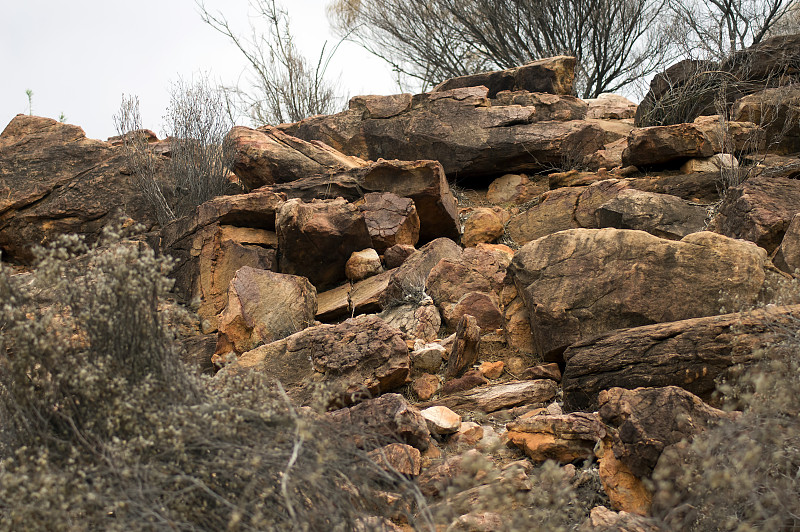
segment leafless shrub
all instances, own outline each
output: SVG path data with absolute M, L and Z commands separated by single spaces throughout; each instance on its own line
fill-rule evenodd
M 143 245 L 114 243 L 117 237 L 108 231 L 100 245 L 88 247 L 72 236 L 43 252 L 38 269 L 28 277 L 11 277 L 0 267 L 0 530 L 352 530 L 368 519 L 406 511 L 411 524 L 419 524 L 409 510 L 420 498 L 410 482 L 377 466 L 341 427 L 327 422 L 323 416 L 294 408 L 277 382 L 257 374 L 208 381 L 190 374 L 182 364 L 161 308 L 170 283 L 163 274 L 169 264 Z M 406 505 L 399 507 L 387 503 L 387 492 Z M 41 306 L 41 293 L 49 293 L 49 306 Z
M 216 30 L 230 39 L 245 57 L 251 68 L 250 86 L 245 89 L 234 87 L 227 90 L 234 108 L 244 111 L 254 125 L 275 124 L 298 121 L 315 114 L 330 114 L 337 111 L 343 100 L 339 97 L 337 85 L 326 80 L 327 68 L 339 44 L 328 51 L 324 45 L 316 62 L 312 63 L 298 50 L 291 33 L 288 13 L 274 0 L 252 0 L 251 5 L 256 14 L 266 25 L 265 31 L 261 32 L 252 25 L 250 38 L 236 34 L 223 14 L 212 14 L 201 0 L 197 1 L 203 21 Z

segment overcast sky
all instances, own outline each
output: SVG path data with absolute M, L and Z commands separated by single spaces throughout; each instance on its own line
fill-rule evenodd
M 118 110 L 123 93 L 139 96 L 143 125 L 162 136 L 162 117 L 168 104 L 170 83 L 180 78 L 188 80 L 198 73 L 206 73 L 215 81 L 231 84 L 241 77 L 246 66 L 240 52 L 226 38 L 201 21 L 194 0 L 20 0 L 0 0 L 0 131 L 17 113 L 28 113 L 27 88 L 33 91 L 33 114 L 58 119 L 62 112 L 69 123 L 81 126 L 90 138 L 104 139 L 116 134 L 112 117 Z M 390 69 L 381 61 L 350 42 L 342 44 L 328 71 L 335 76 L 340 74 L 343 88 L 350 94 L 389 94 L 397 92 Z M 330 32 L 325 14 L 326 0 L 283 0 L 291 16 L 293 32 L 300 48 L 314 60 L 324 42 L 335 43 L 336 39 Z M 205 0 L 209 10 L 222 12 L 240 33 L 249 33 L 248 0 Z

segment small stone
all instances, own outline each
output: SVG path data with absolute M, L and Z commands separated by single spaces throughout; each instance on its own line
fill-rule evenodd
M 421 470 L 421 454 L 419 450 L 409 445 L 398 443 L 393 443 L 369 452 L 368 455 L 370 459 L 384 469 L 390 471 L 394 470 L 404 475 L 415 476 L 419 475 Z
M 378 274 L 383 271 L 379 255 L 374 249 L 370 248 L 360 251 L 353 252 L 347 261 L 345 267 L 345 274 L 347 278 L 352 281 L 359 281 Z
M 384 262 L 387 269 L 392 269 L 398 267 L 403 264 L 408 257 L 417 250 L 411 245 L 397 244 L 390 247 L 384 252 Z
M 437 373 L 441 366 L 443 360 L 446 356 L 447 352 L 445 348 L 439 344 L 434 343 L 425 344 L 421 347 L 414 350 L 410 355 L 412 367 L 414 371 L 429 373 Z
M 461 417 L 457 414 L 448 408 L 443 406 L 434 406 L 421 411 L 422 415 L 425 419 L 432 434 L 442 435 L 454 433 L 458 431 L 461 425 Z
M 454 442 L 470 445 L 476 445 L 484 436 L 484 429 L 478 424 L 474 422 L 462 422 L 459 430 L 450 438 Z
M 442 387 L 440 391 L 442 396 L 466 391 L 490 382 L 477 370 L 470 370 L 461 377 L 447 381 Z
M 461 239 L 462 243 L 465 247 L 469 247 L 474 246 L 480 243 L 489 243 L 493 242 L 503 235 L 504 229 L 503 211 L 501 209 L 481 208 L 476 208 L 466 221 L 464 225 L 464 232 Z
M 428 374 L 426 373 L 415 379 L 412 384 L 412 390 L 420 400 L 425 401 L 429 400 L 438 392 L 440 385 L 439 379 L 434 375 Z
M 504 370 L 506 364 L 502 361 L 498 361 L 494 362 L 483 362 L 478 369 L 481 374 L 488 379 L 496 379 L 500 377 Z
M 549 363 L 545 364 L 539 365 L 525 369 L 522 374 L 523 378 L 530 379 L 549 379 L 557 381 L 557 382 L 561 380 L 561 372 L 557 363 Z

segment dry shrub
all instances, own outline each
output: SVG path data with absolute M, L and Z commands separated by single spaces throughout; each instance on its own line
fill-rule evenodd
M 381 470 L 353 442 L 353 438 L 314 412 L 294 409 L 279 384 L 254 374 L 221 382 L 204 380 L 190 373 L 179 361 L 176 344 L 162 307 L 170 283 L 163 274 L 170 264 L 141 243 L 123 243 L 109 230 L 96 246 L 89 247 L 73 236 L 40 253 L 41 262 L 34 274 L 12 276 L 0 268 L 0 486 L 0 530 L 353 530 L 368 518 L 410 510 L 418 493 L 404 477 Z M 387 503 L 385 492 L 397 493 L 406 506 L 398 509 Z

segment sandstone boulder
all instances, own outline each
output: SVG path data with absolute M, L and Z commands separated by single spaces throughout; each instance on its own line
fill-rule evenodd
M 740 364 L 746 365 L 755 361 L 758 350 L 776 340 L 774 326 L 781 327 L 800 317 L 800 306 L 788 306 L 748 312 L 682 320 L 608 332 L 573 344 L 563 353 L 566 364 L 562 384 L 565 410 L 596 411 L 598 394 L 603 390 L 615 387 L 631 389 L 641 387 L 678 386 L 708 401 L 716 389 L 716 380 L 726 376 Z
M 437 338 L 442 324 L 441 316 L 437 308 L 429 298 L 416 302 L 412 299 L 398 305 L 393 304 L 387 309 L 382 311 L 379 315 L 387 324 L 400 330 L 408 341 L 412 342 L 419 340 L 426 342 L 432 342 Z
M 397 244 L 387 249 L 384 254 L 384 263 L 387 269 L 393 269 L 402 265 L 408 257 L 412 255 L 416 250 L 413 246 L 407 245 L 401 245 Z
M 518 447 L 534 462 L 543 462 L 547 460 L 554 460 L 561 463 L 570 463 L 577 460 L 593 459 L 595 446 L 605 435 L 605 429 L 596 414 L 578 413 L 574 414 L 524 416 L 507 425 L 509 442 Z
M 425 419 L 429 429 L 432 434 L 440 435 L 445 435 L 454 433 L 458 431 L 461 425 L 461 416 L 460 416 L 448 408 L 443 406 L 435 406 L 424 409 L 420 412 Z
M 348 280 L 352 282 L 357 282 L 382 273 L 383 269 L 379 256 L 376 250 L 372 248 L 353 252 L 345 265 L 345 275 Z
M 522 174 L 506 174 L 491 182 L 487 191 L 487 200 L 492 203 L 497 204 L 504 204 L 509 203 L 518 205 L 533 200 L 550 189 L 546 179 L 538 179 Z
M 603 422 L 609 427 L 615 457 L 628 467 L 633 474 L 641 478 L 651 474 L 664 448 L 685 439 L 690 440 L 694 435 L 723 420 L 732 419 L 735 415 L 711 407 L 689 392 L 677 387 L 639 388 L 633 390 L 615 388 L 602 392 L 599 399 L 600 406 L 598 413 Z
M 314 200 L 308 204 L 296 199 L 287 201 L 280 209 L 277 215 L 276 226 L 280 252 L 279 261 L 280 272 L 307 277 L 318 290 L 330 288 L 345 280 L 345 266 L 352 253 L 371 247 L 371 239 L 363 217 L 356 207 L 341 198 L 334 200 Z
M 395 245 L 406 245 L 415 246 L 419 240 L 420 222 L 414 202 L 409 198 L 403 198 L 390 192 L 383 193 L 373 192 L 364 195 L 363 202 L 357 204 L 365 219 L 375 249 L 380 253 Z
M 320 325 L 311 327 L 281 340 L 264 345 L 243 354 L 233 363 L 224 367 L 222 371 L 227 372 L 262 371 L 280 381 L 290 397 L 300 403 L 307 403 L 312 397 L 314 383 L 324 384 L 339 402 L 346 404 L 354 403 L 368 395 L 379 395 L 405 384 L 409 373 L 409 360 L 408 349 L 400 331 L 389 326 L 374 314 L 349 319 L 338 325 Z
M 479 411 L 487 413 L 520 405 L 545 403 L 555 398 L 558 388 L 556 383 L 551 380 L 531 380 L 527 381 L 510 381 L 505 383 L 481 387 L 462 393 L 445 396 L 430 402 L 420 404 L 421 407 L 440 405 L 453 409 L 460 410 Z
M 783 177 L 756 176 L 735 187 L 729 189 L 716 215 L 709 225 L 709 230 L 734 238 L 740 238 L 754 242 L 771 253 L 778 247 L 789 224 L 800 208 L 800 181 Z
M 155 214 L 129 175 L 128 165 L 124 151 L 105 142 L 87 139 L 81 127 L 61 123 L 51 119 L 18 114 L 0 134 L 0 251 L 4 260 L 30 263 L 33 259 L 32 246 L 48 244 L 60 235 L 76 233 L 85 235 L 89 241 L 93 241 L 104 227 L 117 222 L 123 214 L 151 229 L 156 222 Z M 160 159 L 154 155 L 158 167 Z
M 238 354 L 249 351 L 262 344 L 278 340 L 295 333 L 313 324 L 317 308 L 316 291 L 307 279 L 291 275 L 281 274 L 266 270 L 260 270 L 245 266 L 237 271 L 228 288 L 228 302 L 219 319 L 219 336 L 216 352 L 220 356 L 232 351 Z
M 451 351 L 447 361 L 447 366 L 445 372 L 445 379 L 451 379 L 458 376 L 466 369 L 472 366 L 477 360 L 481 330 L 473 316 L 468 315 L 464 315 L 458 323 Z
M 544 93 L 569 95 L 573 93 L 574 69 L 577 61 L 574 57 L 559 56 L 551 58 L 540 59 L 512 69 L 482 73 L 448 79 L 435 87 L 432 92 L 441 92 L 459 88 L 481 86 L 488 87 L 489 95 L 492 99 L 501 91 L 513 91 L 522 90 L 533 93 Z
M 528 244 L 517 252 L 509 267 L 517 287 L 527 306 L 536 352 L 552 361 L 558 361 L 564 349 L 575 342 L 615 329 L 718 314 L 720 290 L 738 296 L 744 304 L 754 304 L 767 280 L 780 274 L 770 264 L 764 250 L 750 244 L 705 231 L 691 234 L 678 241 L 665 240 L 641 231 L 608 229 L 573 229 L 546 236 Z
M 421 455 L 419 450 L 412 446 L 400 443 L 392 443 L 373 450 L 368 453 L 369 458 L 379 466 L 388 471 L 407 476 L 419 476 L 421 469 Z
M 689 234 L 703 230 L 708 213 L 705 207 L 691 204 L 674 196 L 641 191 L 632 189 L 622 191 L 614 198 L 600 206 L 595 212 L 597 228 L 607 227 L 642 230 L 659 237 L 678 240 Z
M 779 247 L 776 251 L 773 263 L 781 270 L 792 275 L 797 275 L 797 270 L 800 269 L 800 213 L 797 213 L 791 220 L 782 239 Z
M 386 159 L 415 160 L 423 158 L 440 161 L 446 173 L 460 178 L 478 176 L 495 176 L 499 167 L 506 172 L 538 171 L 559 164 L 567 154 L 580 159 L 602 147 L 607 135 L 601 127 L 582 120 L 587 105 L 576 106 L 570 120 L 546 120 L 554 107 L 559 109 L 557 116 L 563 116 L 564 109 L 570 107 L 551 102 L 524 106 L 491 99 L 487 87 L 469 87 L 416 95 L 408 107 L 388 118 L 372 118 L 360 99 L 351 100 L 349 110 L 335 115 L 312 117 L 284 127 L 287 133 L 308 140 L 319 140 L 344 153 L 369 160 Z M 573 96 L 557 96 L 556 100 L 575 101 Z M 418 211 L 423 211 L 416 199 Z
M 624 511 L 616 512 L 609 509 L 604 506 L 597 506 L 592 509 L 589 518 L 578 528 L 579 532 L 660 532 L 663 530 L 647 518 L 639 515 Z
M 251 190 L 265 185 L 288 182 L 300 178 L 336 170 L 348 169 L 363 166 L 365 162 L 357 158 L 346 156 L 320 142 L 308 142 L 295 138 L 276 128 L 269 126 L 256 129 L 235 125 L 227 135 L 226 141 L 230 142 L 234 151 L 234 174 Z
M 652 494 L 643 480 L 634 474 L 624 462 L 618 459 L 613 450 L 613 438 L 608 435 L 597 443 L 595 451 L 599 463 L 598 472 L 604 491 L 609 498 L 613 509 L 632 514 L 645 516 L 649 515 L 653 498 Z
M 480 243 L 490 243 L 494 242 L 503 235 L 505 222 L 507 217 L 507 213 L 501 209 L 497 208 L 493 209 L 484 207 L 475 209 L 470 213 L 464 224 L 464 229 L 461 241 L 465 247 L 472 247 Z
M 317 299 L 318 307 L 316 317 L 319 321 L 330 322 L 348 316 L 379 312 L 381 308 L 379 304 L 380 297 L 388 286 L 389 280 L 393 272 L 390 270 L 351 284 L 347 283 L 318 294 Z
M 587 118 L 594 119 L 613 119 L 617 120 L 628 119 L 633 119 L 638 105 L 623 96 L 609 93 L 602 93 L 597 98 L 584 100 L 589 106 L 587 114 Z
M 766 89 L 739 99 L 734 104 L 732 110 L 733 118 L 738 121 L 747 121 L 762 125 L 765 130 L 768 141 L 768 150 L 773 153 L 786 154 L 800 152 L 800 128 L 797 123 L 800 116 L 800 84 L 795 83 L 789 85 Z
M 419 409 L 407 402 L 403 396 L 395 393 L 389 393 L 376 398 L 366 400 L 354 406 L 334 411 L 328 414 L 333 420 L 362 433 L 359 439 L 366 443 L 377 438 L 379 444 L 387 444 L 401 442 L 423 451 L 427 449 L 430 444 L 430 435 L 426 422 Z

